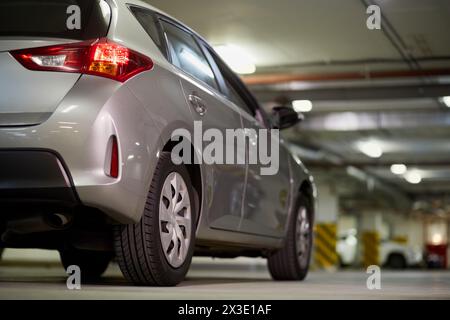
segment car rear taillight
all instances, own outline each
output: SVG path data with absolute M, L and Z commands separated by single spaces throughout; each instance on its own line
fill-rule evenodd
M 153 68 L 153 63 L 151 59 L 139 53 L 105 38 L 88 41 L 69 44 L 17 50 L 9 52 L 25 67 L 30 70 L 43 71 L 69 72 L 95 75 L 110 78 L 122 82 L 139 73 Z
M 110 166 L 110 170 L 109 175 L 113 178 L 118 178 L 119 174 L 119 154 L 117 138 L 114 135 L 112 138 Z

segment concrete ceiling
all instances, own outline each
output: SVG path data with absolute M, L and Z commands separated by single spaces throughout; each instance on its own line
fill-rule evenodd
M 152 0 L 151 3 L 179 18 L 204 36 L 213 44 L 233 44 L 238 45 L 247 51 L 254 58 L 257 65 L 261 67 L 294 64 L 317 61 L 346 60 L 350 57 L 357 59 L 371 58 L 376 56 L 386 58 L 399 57 L 380 32 L 371 32 L 366 28 L 360 26 L 365 24 L 365 10 L 359 1 L 338 1 L 316 0 L 303 1 L 281 0 L 230 0 L 224 1 L 212 0 L 181 1 L 183 0 L 165 1 Z M 352 42 L 357 41 L 374 43 L 375 53 L 371 47 L 362 45 L 356 53 L 353 49 Z
M 442 56 L 450 56 L 450 44 L 447 33 L 450 28 L 450 2 L 446 0 L 379 0 L 373 3 L 380 5 L 387 26 L 381 30 L 369 30 L 366 26 L 366 6 L 362 0 L 342 0 L 338 1 L 322 0 L 229 0 L 225 1 L 213 0 L 148 0 L 148 2 L 181 20 L 205 37 L 212 45 L 233 44 L 239 46 L 253 57 L 259 72 L 284 69 L 291 72 L 296 69 L 305 70 L 305 64 L 319 64 L 306 69 L 313 71 L 323 63 L 331 64 L 336 63 L 335 69 L 349 70 L 349 64 L 339 68 L 339 62 L 349 62 L 383 60 L 399 61 L 397 68 L 403 67 L 402 56 L 392 42 L 401 42 L 404 51 L 419 59 Z M 376 63 L 372 68 L 384 67 Z
M 440 97 L 450 95 L 450 1 L 446 0 L 250 0 L 170 0 L 149 0 L 148 2 L 181 20 L 205 37 L 212 45 L 233 44 L 245 50 L 255 61 L 257 68 L 256 74 L 245 78 L 258 98 L 268 109 L 278 103 L 286 103 L 294 99 L 310 99 L 313 103 L 313 111 L 308 114 L 304 123 L 285 133 L 288 139 L 300 147 L 302 157 L 316 172 L 328 174 L 330 169 L 343 170 L 351 164 L 388 185 L 415 196 L 427 194 L 450 194 L 450 109 L 443 104 Z M 422 183 L 414 185 L 391 173 L 389 169 L 391 163 L 407 163 L 411 169 L 419 170 L 424 178 Z M 361 153 L 357 146 L 358 142 L 367 139 L 377 140 L 385 151 L 380 159 L 372 159 Z M 380 5 L 383 17 L 381 30 L 368 30 L 366 26 L 366 7 L 370 4 Z

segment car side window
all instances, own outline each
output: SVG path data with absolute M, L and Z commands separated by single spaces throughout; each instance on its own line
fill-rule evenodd
M 149 36 L 150 36 L 153 41 L 159 48 L 164 55 L 166 55 L 166 50 L 164 42 L 161 36 L 160 28 L 158 24 L 159 22 L 156 16 L 151 12 L 142 8 L 136 7 L 131 6 L 130 9 L 133 14 L 138 21 Z
M 213 71 L 206 58 L 192 35 L 178 27 L 165 21 L 161 21 L 167 38 L 170 55 L 173 64 L 189 74 L 207 84 L 213 88 L 218 89 L 218 85 Z
M 214 61 L 217 66 L 219 71 L 222 75 L 225 88 L 224 94 L 226 95 L 228 99 L 250 115 L 255 116 L 255 112 L 254 112 L 252 107 L 248 105 L 248 104 L 235 88 L 228 77 L 228 74 L 233 71 L 225 69 L 224 63 L 217 57 L 217 55 L 208 48 L 207 49 L 211 57 Z
M 259 105 L 255 105 L 254 107 L 250 106 L 249 104 L 239 91 L 238 92 L 233 84 L 224 76 L 225 85 L 226 83 L 228 93 L 227 96 L 230 100 L 242 109 L 248 113 L 256 119 L 262 127 L 269 128 L 269 122 L 267 118 L 265 113 L 260 109 Z
M 227 92 L 227 97 L 234 103 L 242 109 L 251 115 L 254 115 L 254 112 L 252 110 L 243 99 L 237 92 L 227 79 L 225 79 L 225 81 L 227 88 L 228 94 Z

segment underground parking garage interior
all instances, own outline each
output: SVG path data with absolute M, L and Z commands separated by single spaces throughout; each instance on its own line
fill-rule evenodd
M 450 42 L 450 2 L 446 0 L 227 0 L 146 0 L 45 0 L 5 0 L 0 3 L 0 299 L 39 299 L 234 300 L 240 314 L 271 315 L 270 302 L 246 308 L 238 300 L 369 299 L 450 299 Z M 200 314 L 207 309 L 192 309 L 188 302 L 173 307 L 173 314 Z

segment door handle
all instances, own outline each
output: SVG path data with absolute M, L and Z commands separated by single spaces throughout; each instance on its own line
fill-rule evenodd
M 189 104 L 190 102 L 191 106 L 195 108 L 197 104 L 197 99 L 198 97 L 194 94 L 192 94 L 188 96 Z
M 206 107 L 201 99 L 199 98 L 197 102 L 197 107 L 196 105 L 195 110 L 200 116 L 204 116 L 205 115 L 207 110 Z
M 200 116 L 204 116 L 206 113 L 207 109 L 202 99 L 196 95 L 194 94 L 192 94 L 188 96 L 188 98 L 189 102 L 194 109 Z

